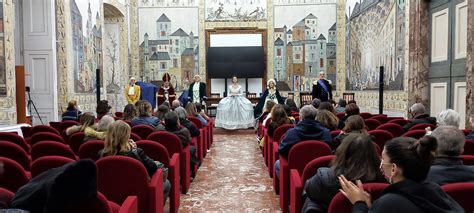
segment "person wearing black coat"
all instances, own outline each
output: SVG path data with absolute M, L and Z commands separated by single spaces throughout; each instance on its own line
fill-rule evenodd
M 194 82 L 190 84 L 188 91 L 188 98 L 189 102 L 194 103 L 202 103 L 202 102 L 207 100 L 206 91 L 206 84 L 202 82 L 201 83 L 201 79 L 199 75 L 195 75 L 194 78 Z
M 284 104 L 284 99 L 281 95 L 276 87 L 276 83 L 274 79 L 270 79 L 267 83 L 267 88 L 264 93 L 263 93 L 259 99 L 259 101 L 255 107 L 254 112 L 254 117 L 256 118 L 261 117 L 262 112 L 265 107 L 266 109 L 266 102 L 270 100 L 271 101 L 275 102 L 275 104 Z
M 187 119 L 187 115 L 186 110 L 182 107 L 178 107 L 174 109 L 174 112 L 176 112 L 179 118 L 179 120 L 180 124 L 184 126 L 187 130 L 188 129 L 191 135 L 191 137 L 196 137 L 200 135 L 200 132 L 198 128 L 192 122 Z
M 324 72 L 320 72 L 320 78 L 318 81 L 314 81 L 313 84 L 312 93 L 312 97 L 313 99 L 317 98 L 321 100 L 322 102 L 326 102 L 331 99 L 333 98 L 332 93 L 332 87 L 330 83 L 325 78 L 324 80 L 325 75 Z
M 77 104 L 78 103 L 74 100 L 71 100 L 68 104 L 67 111 L 62 114 L 62 121 L 71 120 L 75 121 L 79 121 L 80 117 L 82 114 L 82 112 L 78 109 Z
M 426 123 L 428 124 L 437 125 L 436 118 L 434 117 L 430 117 L 430 116 L 426 111 L 425 107 L 420 103 L 415 103 L 417 104 L 412 105 L 409 110 L 409 114 L 411 114 L 413 118 L 410 122 L 404 125 L 403 128 L 406 132 L 407 131 L 412 127 L 418 124 Z

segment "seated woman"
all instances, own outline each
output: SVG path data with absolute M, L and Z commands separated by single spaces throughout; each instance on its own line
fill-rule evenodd
M 355 104 L 353 103 L 349 103 L 351 104 L 346 105 L 345 112 L 345 116 L 341 119 L 339 120 L 338 129 L 343 129 L 345 125 L 347 118 L 353 115 L 358 115 L 360 114 L 360 110 L 358 106 Z
M 354 179 L 347 180 L 345 176 L 340 175 L 339 180 L 342 189 L 341 191 L 348 199 L 354 205 L 353 212 L 408 212 L 412 213 L 433 212 L 464 212 L 463 208 L 440 188 L 437 184 L 424 181 L 430 169 L 433 159 L 433 152 L 436 150 L 437 144 L 436 138 L 432 136 L 425 136 L 418 141 L 412 138 L 400 137 L 395 138 L 387 142 L 384 147 L 380 167 L 386 179 L 392 184 L 384 189 L 380 197 L 372 204 L 370 194 L 363 190 L 361 181 L 357 179 L 357 185 L 352 182 Z
M 268 118 L 272 117 L 270 116 L 269 116 L 273 108 L 277 103 L 274 102 L 270 100 L 269 99 L 265 105 L 265 108 L 263 109 L 263 113 L 257 118 L 259 122 L 262 122 L 262 125 L 267 119 Z
M 135 159 L 141 162 L 144 166 L 147 172 L 150 179 L 159 168 L 163 168 L 164 175 L 167 175 L 167 170 L 162 163 L 158 161 L 154 161 L 145 154 L 143 150 L 137 147 L 134 141 L 130 139 L 131 128 L 128 124 L 119 120 L 114 122 L 109 126 L 105 140 L 104 149 L 100 150 L 98 154 L 100 158 L 101 157 L 111 156 L 118 155 L 127 156 Z M 166 180 L 163 184 L 164 201 L 166 201 L 171 187 L 170 181 Z
M 201 115 L 206 121 L 209 121 L 211 118 L 204 112 L 205 110 L 205 106 L 200 103 L 193 103 L 195 104 L 197 113 Z
M 114 118 L 109 115 L 104 115 L 99 121 L 97 125 L 97 130 L 95 131 L 85 131 L 85 135 L 84 142 L 91 140 L 104 140 L 108 128 L 110 124 L 114 122 Z M 96 134 L 95 132 L 99 132 L 101 134 Z
M 345 112 L 345 108 L 347 104 L 346 100 L 343 99 L 339 99 L 339 102 L 336 108 L 335 109 L 336 113 L 343 113 Z
M 254 126 L 253 107 L 250 101 L 246 98 L 242 96 L 242 86 L 238 84 L 238 79 L 234 76 L 232 79 L 233 84 L 228 88 L 229 90 L 228 97 L 222 99 L 219 103 L 217 110 L 216 118 L 215 123 L 215 127 L 218 127 L 230 130 L 241 129 L 246 129 Z
M 85 136 L 84 141 L 90 140 L 88 139 L 90 138 L 94 138 L 102 140 L 105 138 L 105 132 L 101 132 L 97 131 L 97 127 L 95 124 L 95 117 L 93 113 L 87 112 L 82 115 L 80 120 L 80 124 L 78 125 L 72 126 L 67 129 L 66 130 L 66 135 L 70 136 L 71 135 L 77 132 L 84 132 Z
M 109 105 L 107 100 L 101 100 L 98 104 L 96 108 L 97 118 L 100 119 L 103 117 L 101 116 L 108 115 L 113 116 L 113 113 L 110 111 L 112 107 Z
M 135 105 L 133 104 L 127 104 L 124 109 L 123 113 L 122 120 L 131 122 L 131 121 L 137 117 L 138 117 L 138 111 Z
M 79 121 L 80 117 L 82 113 L 83 112 L 79 111 L 77 104 L 77 101 L 73 100 L 70 100 L 68 104 L 67 111 L 62 114 L 62 121 L 71 120 L 75 121 Z
M 341 186 L 338 181 L 337 177 L 343 175 L 352 180 L 362 179 L 366 182 L 379 182 L 384 180 L 379 171 L 380 159 L 371 141 L 370 136 L 361 134 L 351 134 L 346 137 L 335 153 L 335 157 L 331 163 L 331 167 L 327 168 L 328 167 L 319 168 L 316 174 L 308 180 L 305 185 L 305 190 L 307 197 L 302 212 L 327 212 L 330 203 L 332 199 L 339 191 Z
M 363 118 L 359 115 L 353 115 L 349 117 L 348 117 L 345 123 L 345 125 L 341 132 L 333 141 L 333 146 L 330 147 L 334 150 L 342 143 L 342 142 L 345 137 L 350 134 L 353 133 L 368 134 L 367 130 L 365 128 L 365 123 Z
M 268 126 L 267 132 L 270 137 L 273 137 L 274 131 L 279 127 L 285 124 L 292 124 L 292 121 L 288 118 L 287 113 L 284 108 L 285 108 L 284 105 L 278 104 L 276 104 L 273 108 L 271 112 L 272 121 Z M 265 142 L 263 137 L 260 141 L 260 146 L 263 147 Z
M 161 120 L 165 120 L 164 119 L 165 114 L 169 112 L 170 111 L 169 107 L 165 104 L 161 104 L 163 105 L 159 105 L 158 108 L 156 116 L 157 117 Z
M 152 108 L 151 104 L 147 101 L 143 100 L 141 100 L 137 102 L 137 107 L 139 115 L 139 116 L 131 121 L 132 125 L 132 126 L 141 125 L 139 124 L 148 125 L 154 128 L 160 123 L 160 119 L 156 117 L 152 116 Z
M 286 102 L 285 105 L 289 107 L 291 112 L 295 112 L 297 113 L 299 112 L 299 108 L 297 106 L 295 101 L 293 100 L 295 99 L 289 98 L 284 102 Z
M 288 105 L 282 105 L 285 111 L 287 116 L 291 123 L 292 124 L 296 124 L 296 120 L 295 117 L 293 117 L 291 109 Z
M 183 126 L 188 129 L 191 135 L 191 137 L 196 137 L 200 135 L 200 131 L 199 130 L 192 122 L 187 119 L 187 115 L 186 111 L 183 107 L 179 106 L 173 111 L 177 113 L 179 119 L 179 123 Z
M 329 111 L 324 109 L 319 109 L 315 119 L 318 121 L 325 127 L 331 131 L 336 130 L 338 125 L 339 120 L 338 120 L 337 116 L 333 113 Z
M 188 115 L 189 116 L 193 116 L 198 118 L 201 122 L 203 126 L 206 126 L 207 124 L 207 120 L 204 118 L 197 112 L 195 103 L 188 103 L 185 108 Z

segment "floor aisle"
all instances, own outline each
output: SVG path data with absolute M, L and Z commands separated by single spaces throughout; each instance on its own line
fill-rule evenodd
M 264 165 L 263 158 L 256 142 L 253 130 L 248 130 L 228 131 L 216 129 L 214 137 L 214 144 L 204 161 L 195 180 L 191 184 L 190 191 L 185 195 L 181 196 L 180 212 L 280 212 L 278 196 L 274 193 L 272 185 L 272 179 L 268 177 L 267 167 Z

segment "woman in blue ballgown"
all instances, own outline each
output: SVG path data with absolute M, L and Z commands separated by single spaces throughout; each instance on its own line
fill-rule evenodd
M 215 127 L 220 127 L 226 129 L 232 130 L 239 129 L 246 129 L 254 126 L 253 106 L 250 101 L 246 98 L 242 96 L 242 87 L 238 83 L 238 79 L 234 76 L 232 79 L 232 84 L 229 88 L 228 97 L 222 99 L 219 103 L 217 110 L 216 118 L 215 123 Z

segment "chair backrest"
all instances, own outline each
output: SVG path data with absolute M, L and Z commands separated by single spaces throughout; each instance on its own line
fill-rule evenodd
M 312 94 L 308 92 L 301 92 L 300 95 L 300 105 L 301 107 L 306 105 L 311 104 L 313 97 L 312 99 Z
M 387 116 L 385 115 L 376 115 L 372 117 L 369 119 L 373 119 L 378 121 L 382 124 L 384 124 L 388 122 L 389 120 Z
M 64 139 L 60 136 L 56 134 L 48 132 L 40 132 L 32 135 L 30 141 L 30 145 L 32 146 L 37 143 L 41 141 L 56 141 L 65 144 L 65 143 Z
M 419 123 L 421 124 L 417 124 L 411 127 L 407 132 L 413 130 L 424 130 L 428 127 L 430 127 L 432 131 L 433 130 L 437 127 L 435 125 L 427 123 Z
M 332 153 L 331 149 L 329 145 L 323 142 L 314 140 L 309 140 L 307 141 L 303 141 L 299 142 L 293 146 L 290 150 L 288 157 L 288 165 L 290 169 L 297 169 L 300 174 L 302 174 L 305 167 L 309 162 L 319 157 L 324 156 L 331 155 Z
M 49 125 L 55 129 L 59 132 L 61 132 L 59 130 L 59 126 L 61 122 L 50 121 L 49 124 Z
M 219 98 L 220 97 L 220 93 L 211 93 L 211 97 L 214 98 Z
M 55 141 L 42 141 L 32 146 L 31 155 L 33 161 L 41 157 L 46 156 L 61 156 L 70 158 L 76 161 L 76 157 L 74 153 L 69 146 Z
M 24 138 L 32 137 L 30 136 L 32 135 L 31 132 L 32 127 L 28 126 L 24 126 L 20 127 L 21 130 Z
M 464 129 L 463 132 L 465 136 L 469 135 L 470 134 L 472 130 L 466 129 Z
M 474 140 L 470 140 L 468 139 L 466 140 L 465 141 L 464 150 L 463 155 L 474 155 Z
M 33 126 L 30 133 L 32 134 L 30 135 L 34 135 L 35 133 L 46 132 L 54 133 L 55 134 L 60 135 L 60 133 L 54 128 L 50 126 L 42 125 L 36 125 L 38 126 Z
M 372 119 L 368 119 L 364 121 L 365 125 L 367 126 L 369 130 L 373 130 L 377 128 L 377 127 L 381 125 L 380 121 L 376 120 L 371 118 Z
M 60 167 L 68 163 L 75 162 L 73 159 L 61 156 L 43 156 L 33 161 L 31 165 L 31 174 L 33 178 L 42 173 L 50 169 Z
M 115 116 L 121 118 L 123 117 L 123 112 L 115 112 Z
M 17 134 L 8 132 L 0 132 L 0 140 L 4 141 L 8 141 L 16 144 L 23 148 L 28 154 L 30 150 L 29 144 L 28 146 L 27 142 L 24 140 L 25 139 Z
M 371 113 L 365 112 L 363 112 L 359 114 L 363 119 L 370 119 L 373 115 Z
M 461 155 L 461 159 L 463 160 L 463 164 L 466 165 L 472 165 L 470 166 L 474 165 L 474 155 Z
M 303 172 L 301 176 L 302 178 L 302 183 L 304 183 L 310 178 L 315 175 L 318 169 L 318 168 L 325 167 L 329 167 L 331 162 L 335 157 L 335 155 L 329 155 L 325 156 L 322 156 L 312 160 L 305 166 Z
M 63 121 L 60 123 L 58 131 L 62 133 L 63 131 L 72 126 L 80 124 L 76 121 L 68 120 L 67 121 Z
M 343 131 L 340 130 L 334 130 L 330 132 L 331 136 L 333 139 L 337 136 Z
M 187 119 L 193 123 L 198 129 L 201 129 L 203 126 L 201 121 L 196 117 L 192 116 L 188 116 Z
M 8 158 L 13 160 L 21 165 L 25 170 L 29 171 L 30 169 L 30 159 L 28 153 L 22 148 L 16 144 L 10 142 L 4 141 L 0 141 L 0 156 Z
M 466 182 L 464 183 L 457 183 L 447 184 L 442 186 L 442 189 L 456 201 L 460 204 L 460 206 L 464 208 L 465 212 L 474 212 L 474 203 L 472 197 L 474 193 L 474 182 Z
M 126 198 L 131 195 L 136 195 L 138 198 L 139 208 L 139 212 L 149 212 L 148 210 L 152 204 L 149 204 L 148 183 L 148 174 L 143 164 L 139 161 L 133 158 L 124 156 L 108 156 L 100 159 L 96 162 L 98 170 L 98 190 L 106 196 L 109 200 L 119 204 L 123 203 Z
M 181 153 L 182 148 L 181 145 L 179 137 L 172 133 L 164 131 L 158 131 L 160 132 L 155 132 L 150 135 L 147 139 L 148 140 L 154 141 L 159 143 L 164 146 L 167 150 L 169 155 L 171 155 L 175 153 Z
M 91 140 L 82 144 L 79 148 L 78 154 L 80 159 L 91 159 L 95 161 L 97 161 L 99 158 L 98 152 L 104 148 L 104 141 L 98 140 Z
M 257 94 L 255 93 L 247 93 L 247 98 L 256 98 L 257 96 Z
M 390 123 L 394 123 L 399 125 L 402 126 L 407 125 L 405 124 L 409 123 L 409 121 L 403 118 L 396 118 L 398 119 L 394 119 L 387 122 Z
M 2 157 L 0 157 L 0 162 L 2 162 L 4 166 L 4 171 L 3 175 L 0 175 L 0 187 L 2 187 L 10 191 L 15 193 L 20 187 L 29 182 L 29 178 L 26 172 L 21 165 L 16 162 L 15 161 L 8 158 Z
M 160 161 L 162 163 L 167 167 L 169 166 L 170 157 L 168 152 L 166 148 L 161 144 L 154 141 L 148 140 L 141 140 L 136 142 L 137 146 L 143 150 L 147 156 L 156 161 Z
M 390 132 L 393 136 L 394 137 L 398 137 L 404 134 L 405 133 L 403 127 L 397 124 L 393 123 L 385 123 L 376 128 L 376 130 L 385 130 Z
M 413 138 L 418 139 L 422 138 L 426 133 L 426 130 L 422 129 L 417 129 L 415 130 L 411 130 L 402 135 L 404 137 L 409 137 Z
M 274 141 L 279 143 L 282 139 L 286 132 L 290 129 L 295 127 L 295 125 L 291 124 L 285 124 L 275 129 L 275 130 L 272 137 Z
M 70 136 L 68 140 L 68 144 L 75 154 L 77 154 L 80 146 L 84 143 L 85 133 L 83 132 L 76 132 Z
M 337 116 L 339 120 L 343 118 L 345 115 L 345 113 L 343 112 L 339 113 L 337 113 L 336 116 Z
M 98 192 L 97 193 L 97 197 L 93 199 L 86 200 L 79 202 L 74 203 L 73 209 L 67 209 L 70 210 L 70 213 L 81 213 L 85 212 L 90 213 L 113 213 L 114 211 L 110 203 L 107 199 L 102 193 Z M 120 209 L 120 205 L 118 208 Z
M 142 140 L 140 136 L 134 133 L 131 133 L 130 135 L 130 139 L 134 140 L 132 141 L 137 141 Z
M 347 198 L 340 192 L 338 192 L 334 197 L 331 202 L 329 206 L 328 211 L 330 213 L 351 212 L 352 212 L 352 208 L 353 206 Z M 369 184 L 364 184 L 364 190 L 368 192 L 371 196 L 371 199 L 374 200 L 378 199 L 381 195 L 382 191 L 390 184 L 382 183 L 367 183 Z
M 377 129 L 378 130 L 372 130 L 368 132 L 372 137 L 373 142 L 377 144 L 380 149 L 383 150 L 383 148 L 386 142 L 390 140 L 394 137 L 389 131 Z
M 11 205 L 11 201 L 15 194 L 12 192 L 4 188 L 0 187 L 0 203 L 1 205 L 1 202 L 5 202 L 3 203 L 7 206 L 0 206 L 0 208 L 6 208 Z
M 142 125 L 137 125 L 132 127 L 131 130 L 131 132 L 137 134 L 141 139 L 146 138 L 154 131 L 153 127 L 149 126 L 150 125 L 146 125 L 140 124 Z
M 266 121 L 265 124 L 265 128 L 269 129 L 268 128 L 269 126 L 272 122 L 272 118 L 271 117 L 267 119 L 265 117 Z M 268 117 L 270 114 L 267 115 L 267 116 Z

